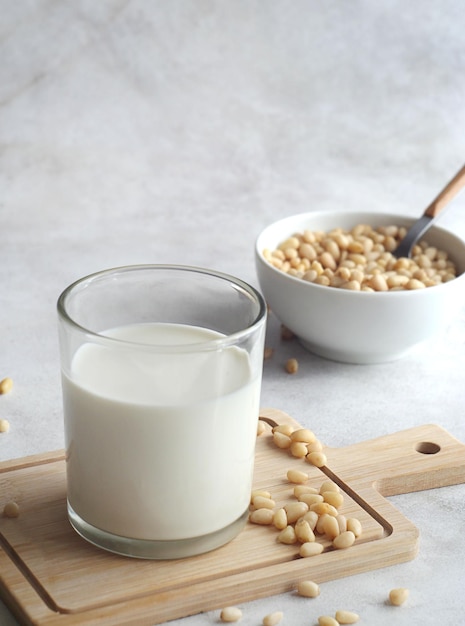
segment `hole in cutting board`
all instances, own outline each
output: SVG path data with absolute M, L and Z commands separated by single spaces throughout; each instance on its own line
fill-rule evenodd
M 437 444 L 433 442 L 429 442 L 425 441 L 426 442 L 421 442 L 416 445 L 415 450 L 420 453 L 423 454 L 429 455 L 433 454 L 437 454 L 441 449 L 441 447 Z

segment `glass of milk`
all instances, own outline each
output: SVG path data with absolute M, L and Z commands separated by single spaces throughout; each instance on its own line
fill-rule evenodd
M 151 559 L 174 559 L 210 551 L 232 540 L 246 523 L 250 498 L 262 374 L 266 310 L 264 299 L 253 287 L 236 278 L 210 270 L 186 266 L 146 265 L 110 269 L 79 279 L 59 296 L 58 309 L 66 452 L 68 518 L 76 531 L 92 544 L 118 554 Z

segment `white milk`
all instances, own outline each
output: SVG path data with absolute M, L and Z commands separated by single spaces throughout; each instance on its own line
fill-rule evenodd
M 200 536 L 226 527 L 242 515 L 249 505 L 259 404 L 260 378 L 252 379 L 247 351 L 234 347 L 212 352 L 159 355 L 137 350 L 130 343 L 122 350 L 87 343 L 78 349 L 72 361 L 70 377 L 63 375 L 63 386 L 67 456 L 68 498 L 70 505 L 81 518 L 94 526 L 114 534 L 138 539 L 171 540 Z M 196 343 L 220 337 L 219 333 L 195 327 L 163 324 L 142 324 L 113 329 L 104 334 L 126 341 L 159 344 Z

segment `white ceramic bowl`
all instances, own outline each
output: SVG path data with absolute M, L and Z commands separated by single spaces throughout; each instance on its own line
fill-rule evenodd
M 255 255 L 257 273 L 261 289 L 271 309 L 284 325 L 293 331 L 308 350 L 329 359 L 352 363 L 379 363 L 398 359 L 415 347 L 444 330 L 465 303 L 465 242 L 449 232 L 434 225 L 423 237 L 432 245 L 447 252 L 456 265 L 460 275 L 450 282 L 420 290 L 384 292 L 359 292 L 317 285 L 291 276 L 271 266 L 263 257 L 263 250 L 267 248 L 273 250 L 286 238 L 305 229 L 327 231 L 337 227 L 349 229 L 361 222 L 375 226 L 394 224 L 408 227 L 416 220 L 404 216 L 382 213 L 327 211 L 300 214 L 285 218 L 266 227 L 256 240 Z

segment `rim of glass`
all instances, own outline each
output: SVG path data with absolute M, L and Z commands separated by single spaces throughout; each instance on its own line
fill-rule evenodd
M 63 290 L 57 301 L 57 309 L 59 317 L 67 324 L 86 335 L 101 343 L 109 343 L 115 346 L 137 346 L 137 349 L 151 351 L 157 350 L 164 351 L 194 351 L 210 349 L 215 350 L 223 346 L 235 343 L 251 334 L 255 328 L 265 322 L 267 311 L 266 303 L 261 293 L 255 288 L 243 280 L 226 273 L 201 267 L 177 264 L 137 264 L 114 267 L 89 274 L 75 281 Z M 73 292 L 102 277 L 124 273 L 143 271 L 149 270 L 165 270 L 201 274 L 220 279 L 235 286 L 246 293 L 257 302 L 259 308 L 258 313 L 252 322 L 247 327 L 235 332 L 218 338 L 191 344 L 146 344 L 113 337 L 91 330 L 75 321 L 68 313 L 66 307 L 66 301 Z

